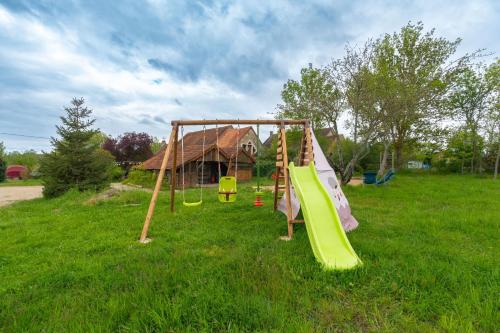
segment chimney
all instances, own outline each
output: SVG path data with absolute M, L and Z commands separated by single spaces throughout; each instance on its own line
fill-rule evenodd
M 272 132 L 274 131 L 270 131 L 270 137 L 272 137 L 274 133 Z
M 312 65 L 314 64 L 310 63 L 309 64 L 309 69 L 312 69 Z

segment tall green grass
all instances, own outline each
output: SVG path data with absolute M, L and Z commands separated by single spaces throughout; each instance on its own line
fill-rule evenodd
M 253 190 L 242 185 L 236 204 L 222 204 L 217 201 L 215 189 L 206 189 L 202 207 L 182 207 L 179 194 L 175 214 L 168 213 L 168 200 L 165 193 L 161 194 L 150 231 L 153 242 L 146 245 L 137 242 L 151 194 L 138 191 L 125 193 L 108 201 L 88 201 L 92 194 L 71 192 L 60 198 L 51 200 L 39 199 L 0 209 L 0 331 L 95 332 L 119 331 L 126 332 L 274 331 L 279 332 L 493 332 L 499 330 L 499 257 L 500 185 L 488 179 L 453 176 L 399 176 L 385 187 L 346 187 L 345 192 L 361 227 L 348 235 L 352 245 L 365 264 L 361 269 L 345 272 L 324 272 L 314 260 L 304 226 L 298 226 L 293 240 L 287 243 L 277 239 L 286 233 L 285 215 L 272 211 L 272 194 L 265 194 L 265 207 L 252 208 Z M 198 191 L 188 191 L 188 199 L 196 199 Z

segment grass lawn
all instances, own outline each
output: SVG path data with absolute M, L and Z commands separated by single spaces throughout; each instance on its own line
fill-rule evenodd
M 37 179 L 31 178 L 32 179 L 20 180 L 15 180 L 7 179 L 3 182 L 0 182 L 0 187 L 11 186 L 27 186 L 42 185 L 42 181 L 41 179 Z
M 349 234 L 352 245 L 365 264 L 361 269 L 345 272 L 324 272 L 314 260 L 303 224 L 297 227 L 294 240 L 287 243 L 277 239 L 287 231 L 283 213 L 272 211 L 272 193 L 266 194 L 264 208 L 252 208 L 252 190 L 242 185 L 237 203 L 231 205 L 217 203 L 215 189 L 206 190 L 202 207 L 184 208 L 178 195 L 177 213 L 168 213 L 166 193 L 160 196 L 150 232 L 153 242 L 145 246 L 137 242 L 151 194 L 138 191 L 125 193 L 110 200 L 89 204 L 90 194 L 71 193 L 54 200 L 36 199 L 0 209 L 0 332 L 34 331 L 61 332 L 174 332 L 185 331 L 370 332 L 493 332 L 499 329 L 500 261 L 498 254 L 500 211 L 500 183 L 488 179 L 454 176 L 417 176 L 401 175 L 385 187 L 346 187 L 345 192 L 361 227 Z M 198 192 L 190 191 L 187 196 L 193 200 Z

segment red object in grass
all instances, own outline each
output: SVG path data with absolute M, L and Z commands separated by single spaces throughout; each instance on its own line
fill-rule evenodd
M 262 201 L 261 195 L 256 194 L 255 200 L 254 202 L 254 206 L 257 207 L 263 206 L 265 204 Z

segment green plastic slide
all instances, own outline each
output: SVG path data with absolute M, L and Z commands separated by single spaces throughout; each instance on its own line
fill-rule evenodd
M 362 263 L 352 247 L 345 233 L 334 205 L 329 196 L 326 190 L 318 177 L 314 164 L 310 162 L 309 166 L 297 167 L 292 163 L 289 164 L 290 177 L 296 193 L 299 198 L 310 242 L 315 256 L 320 263 L 328 270 L 340 270 L 353 268 L 362 264 Z

